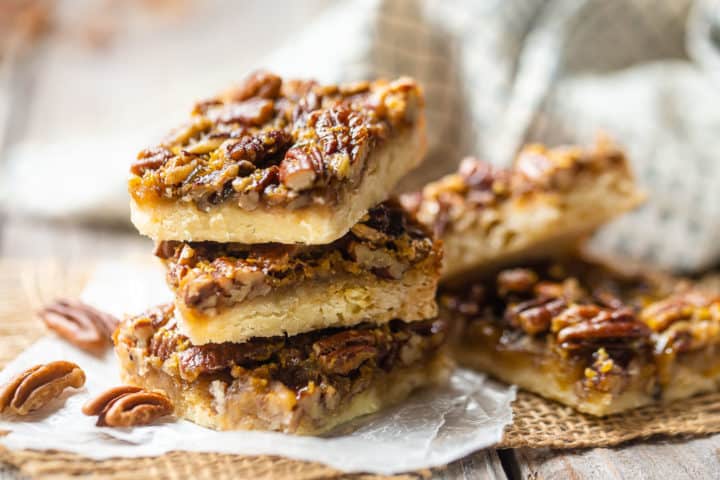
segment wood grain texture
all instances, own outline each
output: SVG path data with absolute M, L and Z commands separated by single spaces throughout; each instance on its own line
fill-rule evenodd
M 556 451 L 540 449 L 518 449 L 514 451 L 519 473 L 522 478 L 537 479 L 552 479 L 561 478 L 599 480 L 608 480 L 623 479 L 640 480 L 665 479 L 680 480 L 720 478 L 720 434 L 698 439 L 631 444 L 623 447 L 611 448 L 599 448 L 577 451 Z

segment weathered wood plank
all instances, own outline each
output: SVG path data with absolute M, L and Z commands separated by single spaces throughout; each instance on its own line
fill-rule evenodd
M 444 469 L 434 472 L 432 479 L 436 480 L 494 480 L 507 479 L 499 456 L 496 450 L 487 449 L 475 453 L 459 461 L 455 462 Z
M 518 449 L 514 451 L 518 464 L 519 472 L 522 478 L 543 479 L 563 478 L 596 480 L 623 479 L 641 480 L 646 479 L 668 479 L 676 480 L 691 479 L 720 478 L 720 434 L 708 437 L 690 440 L 673 440 L 631 444 L 626 446 L 614 448 L 599 448 L 577 451 L 553 451 L 545 449 Z
M 5 257 L 34 258 L 39 259 L 52 257 L 68 261 L 98 258 L 115 259 L 133 255 L 151 255 L 152 249 L 151 241 L 128 229 L 117 227 L 98 227 L 58 222 L 51 223 L 28 219 L 22 219 L 15 216 L 7 216 L 0 231 L 0 255 Z

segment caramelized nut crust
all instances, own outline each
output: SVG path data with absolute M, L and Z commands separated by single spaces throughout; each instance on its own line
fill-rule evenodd
M 382 278 L 399 280 L 411 268 L 426 264 L 430 272 L 438 272 L 441 258 L 439 243 L 433 241 L 426 229 L 405 212 L 396 201 L 387 201 L 372 209 L 344 236 L 329 245 L 308 246 L 276 244 L 248 245 L 231 243 L 227 244 L 208 242 L 158 242 L 155 254 L 166 262 L 168 283 L 186 306 L 203 310 L 207 314 L 215 313 L 219 310 L 268 293 L 273 289 L 285 287 L 309 280 L 329 278 L 340 273 L 359 275 L 370 275 Z
M 238 86 L 195 106 L 190 121 L 158 146 L 141 151 L 131 168 L 130 193 L 138 203 L 166 200 L 192 202 L 205 211 L 220 203 L 233 202 L 243 209 L 252 210 L 261 206 L 281 205 L 296 208 L 315 203 L 325 204 L 336 201 L 343 191 L 356 188 L 365 172 L 370 152 L 388 138 L 412 126 L 423 101 L 419 87 L 410 79 L 323 86 L 313 81 L 285 80 L 269 72 L 255 72 Z
M 0 413 L 12 413 L 18 415 L 26 415 L 45 406 L 52 400 L 56 398 L 67 388 L 81 388 L 85 382 L 85 375 L 82 369 L 72 362 L 62 361 L 57 361 L 46 364 L 34 366 L 21 373 L 0 389 Z
M 100 352 L 111 346 L 111 337 L 119 322 L 115 317 L 77 300 L 67 299 L 59 299 L 40 310 L 38 314 L 48 328 L 52 330 L 68 342 L 84 350 L 94 353 Z

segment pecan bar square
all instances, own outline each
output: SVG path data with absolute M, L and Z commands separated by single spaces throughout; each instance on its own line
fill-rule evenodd
M 688 284 L 640 272 L 625 272 L 598 262 L 577 258 L 561 262 L 541 262 L 521 268 L 506 269 L 468 286 L 444 291 L 440 295 L 441 317 L 452 322 L 457 334 L 454 354 L 461 364 L 487 372 L 503 380 L 593 415 L 602 416 L 657 402 L 671 401 L 719 389 L 720 378 L 720 298 Z
M 172 399 L 178 416 L 210 428 L 221 430 L 246 429 L 271 430 L 300 434 L 319 434 L 353 418 L 377 411 L 388 405 L 400 402 L 416 389 L 445 382 L 451 366 L 442 349 L 446 334 L 445 322 L 436 319 L 410 323 L 394 320 L 383 325 L 363 324 L 348 328 L 325 329 L 295 336 L 281 336 L 230 343 L 195 345 L 179 332 L 171 305 L 165 305 L 123 322 L 113 336 L 124 382 L 150 389 L 161 389 Z
M 409 209 L 444 242 L 444 257 L 443 278 L 457 277 L 466 272 L 512 260 L 539 257 L 547 258 L 553 252 L 562 253 L 575 246 L 581 238 L 614 217 L 637 206 L 644 197 L 636 186 L 626 158 L 622 152 L 607 142 L 600 141 L 594 148 L 562 147 L 549 149 L 541 145 L 531 145 L 523 148 L 510 169 L 497 168 L 472 158 L 463 159 L 458 172 L 426 185 L 422 191 L 402 196 L 402 202 Z
M 327 245 L 246 244 L 203 242 L 159 242 L 155 253 L 166 263 L 168 284 L 174 292 L 183 330 L 197 344 L 228 341 L 241 342 L 253 337 L 265 337 L 285 334 L 292 335 L 321 328 L 354 325 L 370 319 L 373 323 L 384 323 L 396 318 L 406 321 L 424 320 L 438 315 L 435 294 L 440 271 L 441 253 L 439 243 L 395 201 L 390 200 L 373 208 L 341 238 Z
M 131 169 L 129 183 L 133 222 L 140 232 L 157 240 L 202 241 L 257 243 L 271 242 L 315 244 L 330 243 L 343 235 L 373 206 L 386 199 L 400 178 L 420 163 L 426 149 L 423 96 L 420 88 L 412 79 L 402 78 L 392 81 L 360 82 L 336 85 L 321 85 L 311 80 L 284 80 L 266 71 L 250 75 L 241 85 L 195 106 L 189 122 L 157 146 L 141 151 Z

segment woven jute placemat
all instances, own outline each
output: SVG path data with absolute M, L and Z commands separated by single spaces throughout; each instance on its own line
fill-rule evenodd
M 569 408 L 528 393 L 520 392 L 513 406 L 515 422 L 507 428 L 499 448 L 533 447 L 570 448 L 612 446 L 631 440 L 659 436 L 699 435 L 720 432 L 720 393 L 701 396 L 667 405 L 648 407 L 602 419 L 580 414 Z M 17 467 L 22 474 L 35 478 L 50 478 L 87 477 L 113 479 L 159 478 L 164 479 L 207 478 L 218 480 L 229 478 L 329 479 L 334 478 L 380 479 L 385 478 L 425 478 L 431 476 L 430 470 L 393 477 L 366 475 L 347 475 L 321 464 L 298 461 L 271 456 L 252 456 L 175 452 L 151 458 L 96 461 L 72 454 L 57 452 L 11 451 L 0 447 L 0 461 Z M 88 277 L 92 266 L 69 266 L 56 262 L 35 262 L 2 260 L 0 267 L 0 368 L 46 332 L 33 313 L 43 304 L 57 297 L 78 295 Z

